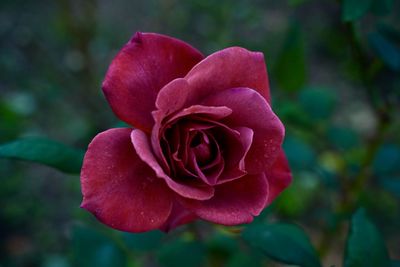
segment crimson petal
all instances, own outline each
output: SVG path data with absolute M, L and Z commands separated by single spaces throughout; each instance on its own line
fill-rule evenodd
M 268 77 L 263 54 L 259 52 L 252 52 L 240 47 L 232 47 L 217 52 L 207 57 L 196 65 L 190 71 L 185 77 L 190 86 L 191 90 L 188 101 L 188 105 L 195 103 L 205 97 L 218 91 L 222 91 L 230 88 L 241 87 L 246 87 L 254 89 L 258 92 L 270 103 L 270 95 Z
M 135 232 L 142 232 L 158 228 L 167 220 L 172 208 L 172 195 L 164 181 L 156 177 L 153 170 L 146 165 L 137 155 L 130 141 L 130 137 L 131 129 L 125 128 L 107 130 L 97 135 L 90 144 L 84 158 L 81 174 L 81 181 L 83 197 L 82 207 L 93 213 L 99 220 L 113 228 L 124 231 Z
M 183 78 L 179 78 L 171 82 L 161 89 L 157 97 L 156 103 L 156 107 L 165 114 L 169 114 L 180 109 L 196 104 L 204 98 L 211 94 L 231 88 L 240 87 L 246 87 L 254 89 L 258 92 L 270 103 L 270 94 L 268 77 L 263 54 L 259 52 L 252 52 L 240 47 L 232 47 L 217 52 L 207 57 L 192 68 L 188 74 Z
M 242 149 L 240 151 L 239 158 L 235 161 L 235 165 L 227 168 L 227 170 L 222 173 L 218 180 L 218 184 L 220 184 L 237 179 L 243 176 L 247 173 L 245 169 L 245 159 L 250 148 L 252 144 L 253 138 L 254 133 L 252 129 L 245 127 L 238 127 L 233 129 L 240 133 L 240 140 L 242 145 Z M 233 154 L 235 153 L 230 153 Z
M 155 124 L 152 130 L 151 139 L 151 143 L 154 153 L 161 163 L 164 168 L 170 173 L 170 167 L 168 164 L 164 154 L 163 154 L 161 146 L 160 141 L 165 132 L 166 128 L 172 125 L 178 120 L 186 116 L 200 115 L 209 118 L 216 119 L 220 119 L 225 117 L 231 114 L 232 110 L 223 106 L 215 107 L 196 105 L 184 109 L 177 113 L 172 116 L 166 116 L 165 110 L 157 110 L 152 113 L 155 120 Z
M 283 141 L 284 133 L 284 127 L 277 116 L 273 112 L 270 106 L 264 98 L 257 92 L 249 88 L 233 88 L 215 94 L 205 99 L 201 104 L 215 106 L 226 106 L 232 110 L 232 114 L 220 120 L 221 122 L 232 127 L 246 127 L 252 129 L 254 132 L 253 142 L 245 160 L 245 168 L 248 173 L 253 174 L 263 172 L 269 168 L 275 160 L 278 154 Z
M 275 162 L 272 166 L 271 171 L 267 171 L 265 174 L 268 180 L 270 186 L 270 190 L 269 197 L 267 205 L 271 203 L 286 187 L 288 187 L 292 180 L 292 177 L 288 162 L 285 155 L 283 150 L 281 150 L 278 157 Z
M 190 200 L 192 199 L 179 198 L 180 203 L 186 208 L 194 213 L 202 219 L 210 221 L 218 224 L 229 225 L 235 225 L 245 223 L 249 223 L 253 220 L 253 216 L 258 216 L 266 205 L 268 200 L 268 183 L 264 174 L 258 174 L 256 175 L 247 175 L 239 179 L 215 187 L 214 197 L 208 200 L 202 201 Z
M 182 41 L 163 35 L 152 33 L 136 33 L 132 39 L 126 44 L 113 60 L 109 68 L 102 86 L 103 91 L 113 111 L 120 119 L 137 128 L 150 132 L 154 122 L 150 112 L 155 110 L 155 103 L 157 95 L 161 88 L 174 79 L 185 76 L 190 69 L 203 58 L 201 53 L 186 43 Z
M 160 228 L 162 231 L 167 232 L 181 225 L 189 223 L 194 220 L 198 217 L 193 213 L 184 208 L 180 203 L 175 201 L 170 215 L 167 220 Z
M 169 187 L 174 191 L 180 195 L 184 197 L 200 200 L 208 199 L 212 197 L 214 193 L 214 188 L 200 184 L 195 180 L 191 180 L 183 182 L 179 182 L 166 175 L 153 154 L 150 146 L 149 139 L 143 131 L 136 129 L 131 132 L 131 140 L 139 157 L 151 167 L 155 172 L 158 177 L 164 179 Z

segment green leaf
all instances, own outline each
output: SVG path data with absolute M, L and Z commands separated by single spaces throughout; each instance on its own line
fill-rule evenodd
M 297 265 L 304 267 L 320 267 L 321 264 L 315 250 L 305 232 L 299 226 L 288 224 L 260 224 L 258 225 L 251 225 L 246 228 L 242 234 L 244 239 L 252 246 L 261 250 L 269 257 L 277 261 Z
M 172 241 L 168 242 L 158 250 L 157 258 L 161 266 L 166 267 L 185 267 L 189 266 L 194 267 L 198 267 L 205 266 L 206 256 L 206 252 L 205 248 L 201 242 L 190 240 L 177 239 Z
M 372 0 L 343 0 L 342 5 L 342 20 L 346 22 L 356 20 L 360 18 L 368 11 L 372 4 Z
M 379 232 L 375 226 L 367 217 L 364 209 L 360 209 L 352 216 L 348 239 L 346 245 L 344 264 L 345 267 L 363 267 L 390 266 L 388 253 L 383 240 Z
M 369 42 L 372 47 L 375 51 L 378 57 L 381 58 L 384 63 L 391 69 L 395 71 L 400 71 L 400 50 L 397 46 L 384 36 L 382 34 L 375 32 L 376 33 L 372 33 L 368 36 Z
M 84 152 L 84 151 L 69 147 L 61 143 L 49 139 L 34 137 L 21 139 L 8 143 L 0 145 L 0 157 L 30 161 L 42 164 L 55 168 L 63 172 L 73 174 L 78 174 L 81 168 Z
M 277 80 L 278 85 L 283 89 L 290 92 L 296 91 L 301 89 L 304 85 L 306 81 L 306 75 L 305 48 L 304 39 L 301 31 L 298 24 L 293 23 L 290 28 L 282 49 L 278 57 L 274 70 L 275 76 Z
M 115 244 L 112 239 L 91 228 L 80 225 L 75 225 L 72 230 L 71 250 L 73 266 L 80 267 L 88 267 L 92 266 L 101 267 L 107 267 L 111 266 L 116 267 L 126 267 L 126 258 L 122 251 Z
M 326 88 L 308 87 L 300 91 L 299 97 L 299 101 L 303 108 L 309 116 L 313 118 L 318 120 L 325 119 L 329 118 L 332 114 L 334 110 L 337 101 L 335 96 L 332 91 Z

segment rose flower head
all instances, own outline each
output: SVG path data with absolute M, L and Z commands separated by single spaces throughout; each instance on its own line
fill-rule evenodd
M 268 78 L 263 54 L 238 47 L 227 48 L 205 57 L 197 50 L 186 43 L 170 37 L 153 33 L 136 33 L 114 58 L 107 72 L 102 88 L 105 96 L 117 117 L 133 127 L 110 129 L 97 135 L 89 145 L 85 155 L 81 172 L 81 182 L 83 197 L 82 207 L 92 213 L 103 223 L 113 228 L 130 232 L 142 232 L 155 229 L 166 231 L 198 219 L 225 225 L 247 224 L 275 199 L 280 192 L 291 183 L 291 174 L 282 146 L 284 135 L 284 126 L 271 109 Z

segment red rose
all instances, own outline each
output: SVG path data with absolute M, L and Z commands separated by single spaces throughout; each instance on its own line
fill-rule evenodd
M 165 231 L 198 218 L 220 224 L 233 225 L 251 222 L 292 180 L 286 159 L 281 147 L 285 128 L 271 109 L 268 79 L 263 54 L 238 47 L 227 48 L 204 58 L 201 53 L 182 41 L 155 33 L 137 33 L 120 51 L 109 68 L 102 89 L 115 114 L 121 119 L 136 128 L 111 129 L 97 135 L 90 144 L 85 156 L 81 173 L 83 200 L 82 207 L 93 213 L 100 221 L 116 229 L 132 232 L 141 232 L 159 228 Z

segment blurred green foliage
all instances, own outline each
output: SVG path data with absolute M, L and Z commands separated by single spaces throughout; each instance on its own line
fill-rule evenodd
M 41 138 L 35 138 L 31 137 L 0 145 L 0 157 L 4 157 L 36 162 L 39 163 L 56 168 L 66 173 L 78 174 L 81 168 L 84 152 L 83 150 L 73 149 L 67 146 L 52 140 Z
M 318 256 L 306 234 L 300 228 L 295 225 L 283 224 L 264 224 L 262 225 L 253 225 L 247 228 L 243 233 L 244 238 L 253 246 L 262 250 L 267 255 L 276 260 L 287 263 L 307 267 L 321 267 Z
M 278 0 L 228 1 L 187 0 L 111 1 L 97 0 L 75 1 L 71 0 L 41 1 L 4 0 L 0 2 L 0 177 L 0 266 L 15 267 L 124 266 L 128 267 L 213 266 L 233 267 L 244 266 L 281 266 L 288 263 L 303 266 L 344 266 L 372 266 L 399 265 L 400 253 L 400 74 L 400 2 L 391 0 Z M 284 146 L 294 175 L 293 184 L 252 224 L 243 228 L 228 228 L 200 222 L 178 228 L 167 235 L 158 231 L 141 234 L 122 233 L 105 227 L 79 208 L 81 197 L 78 173 L 83 151 L 96 133 L 121 124 L 112 113 L 100 91 L 100 84 L 111 59 L 135 31 L 159 32 L 182 39 L 208 54 L 228 46 L 241 46 L 264 53 L 270 77 L 274 109 L 287 128 Z M 70 174 L 66 174 L 39 164 L 32 164 L 10 158 L 38 162 Z
M 354 214 L 351 221 L 350 230 L 346 246 L 346 255 L 344 265 L 345 267 L 360 266 L 370 267 L 377 266 L 390 266 L 389 259 L 387 250 L 378 230 L 366 217 L 365 210 L 361 209 Z

